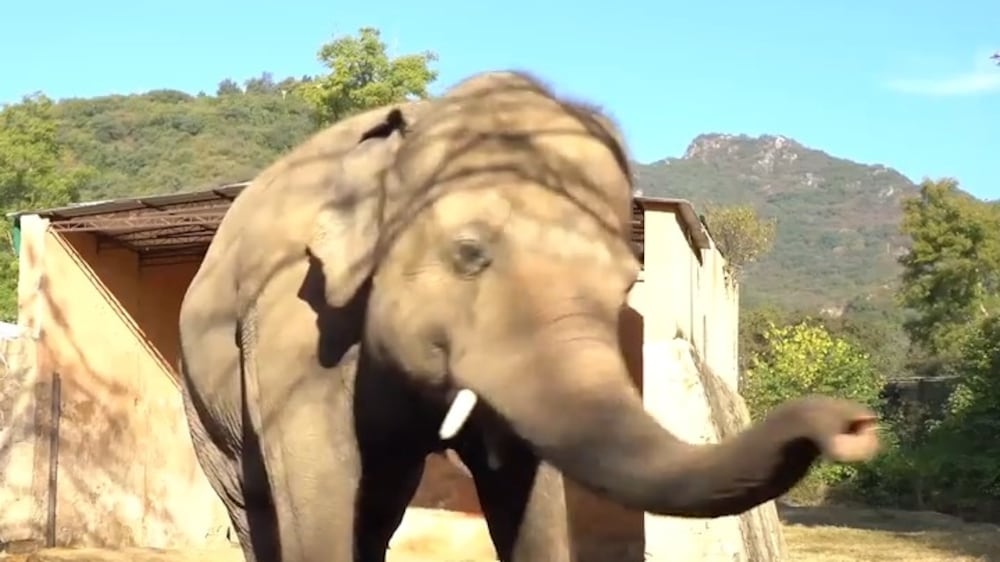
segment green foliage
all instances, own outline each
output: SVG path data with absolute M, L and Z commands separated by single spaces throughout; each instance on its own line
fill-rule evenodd
M 752 308 L 740 306 L 739 317 L 738 349 L 740 394 L 746 396 L 745 382 L 746 378 L 745 373 L 751 366 L 753 360 L 764 355 L 768 349 L 768 332 L 773 326 L 785 324 L 790 313 L 772 305 Z
M 77 199 L 81 185 L 89 175 L 90 171 L 76 164 L 71 156 L 57 140 L 57 125 L 53 110 L 53 102 L 42 94 L 24 97 L 21 103 L 7 106 L 0 112 L 0 207 L 10 210 L 22 206 L 37 208 L 59 205 Z
M 973 417 L 993 418 L 1000 427 L 1000 317 L 990 317 L 981 322 L 966 341 L 964 347 L 961 383 L 951 402 L 950 413 L 954 416 L 969 419 Z
M 923 425 L 918 439 L 913 439 L 914 429 L 904 420 L 897 418 L 888 420 L 896 438 L 889 441 L 885 452 L 872 463 L 862 467 L 849 492 L 869 503 L 956 513 L 970 518 L 996 520 L 1000 515 L 1000 443 L 995 439 L 1000 430 L 1000 319 L 990 317 L 972 328 L 962 345 L 959 369 L 961 380 L 950 400 L 947 415 L 941 420 L 919 420 Z
M 955 180 L 923 181 L 919 196 L 905 202 L 902 230 L 912 237 L 912 249 L 901 258 L 903 270 L 898 301 L 908 309 L 905 327 L 912 341 L 917 372 L 938 376 L 950 373 L 958 381 L 940 413 L 906 407 L 883 411 L 891 437 L 883 454 L 860 468 L 844 491 L 869 503 L 942 511 L 976 519 L 1000 520 L 1000 443 L 995 439 L 1000 430 L 1000 319 L 997 315 L 1000 284 L 1000 221 L 998 205 L 978 201 L 961 192 Z
M 835 338 L 822 326 L 807 321 L 792 325 L 771 327 L 764 335 L 767 349 L 753 358 L 749 370 L 745 373 L 746 385 L 745 396 L 753 416 L 758 419 L 764 416 L 776 406 L 790 399 L 810 394 L 823 394 L 848 398 L 874 406 L 884 382 L 872 367 L 868 355 L 843 339 Z
M 804 321 L 796 324 L 770 327 L 764 334 L 766 349 L 752 357 L 750 367 L 744 374 L 743 393 L 753 419 L 758 420 L 766 416 L 773 408 L 786 401 L 806 395 L 817 394 L 846 398 L 875 406 L 884 382 L 871 365 L 868 355 L 845 340 L 834 337 L 823 327 L 814 323 Z M 858 467 L 839 464 L 823 464 L 814 469 L 790 495 L 798 500 L 811 502 L 823 497 L 827 488 L 845 481 L 856 474 Z
M 907 349 L 909 345 L 909 340 L 903 328 L 903 312 L 893 303 L 893 294 L 882 291 L 863 298 L 856 298 L 849 301 L 839 316 L 823 318 L 823 325 L 835 336 L 843 338 L 868 354 L 874 369 L 886 379 L 894 379 L 909 375 Z
M 234 81 L 228 80 L 220 95 L 195 97 L 181 92 L 155 91 L 144 94 L 67 100 L 56 105 L 54 111 L 59 127 L 59 142 L 96 171 L 80 188 L 81 196 L 87 200 L 189 190 L 249 179 L 289 149 L 301 142 L 316 130 L 311 107 L 298 97 L 261 87 L 256 92 L 244 93 Z M 289 78 L 278 84 L 299 83 Z
M 429 97 L 428 87 L 437 77 L 438 73 L 430 68 L 430 64 L 437 60 L 437 55 L 430 51 L 390 58 L 387 52 L 387 46 L 381 39 L 379 30 L 371 27 L 362 27 L 357 37 L 340 37 L 322 46 L 317 57 L 332 72 L 300 87 L 296 91 L 313 106 L 318 124 L 324 124 L 338 121 L 354 113 L 368 109 L 402 101 L 414 97 L 422 99 Z
M 957 182 L 950 180 L 926 181 L 921 184 L 919 196 L 905 201 L 902 230 L 912 238 L 912 247 L 900 260 L 903 267 L 900 303 L 914 314 L 904 323 L 912 342 L 930 354 L 947 359 L 958 357 L 964 340 L 970 335 L 970 327 L 1000 307 L 1000 213 L 995 205 L 976 200 L 959 191 Z
M 705 219 L 713 239 L 726 259 L 727 273 L 737 279 L 741 279 L 744 268 L 772 249 L 775 232 L 775 221 L 771 219 L 762 219 L 751 205 L 743 205 L 725 206 L 707 205 Z
M 42 94 L 24 97 L 20 103 L 6 106 L 0 112 L 0 209 L 3 213 L 29 208 L 41 208 L 62 205 L 77 199 L 82 185 L 92 174 L 92 170 L 79 164 L 71 153 L 58 142 L 53 102 Z M 17 262 L 12 245 L 11 226 L 5 219 L 0 231 L 4 241 L 0 247 L 0 319 L 13 322 L 17 316 Z

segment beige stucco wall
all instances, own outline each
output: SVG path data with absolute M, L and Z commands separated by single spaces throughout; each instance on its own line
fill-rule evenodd
M 32 497 L 32 478 L 35 446 L 34 433 L 34 409 L 33 392 L 34 384 L 35 344 L 29 334 L 15 339 L 0 341 L 0 432 L 0 518 L 0 543 L 15 543 L 41 536 L 37 514 L 38 502 Z
M 735 393 L 738 386 L 737 350 L 738 334 L 738 286 L 727 278 L 724 272 L 724 259 L 714 246 L 705 249 L 693 248 L 676 213 L 647 210 L 645 214 L 645 254 L 644 283 L 633 290 L 629 302 L 645 315 L 643 354 L 645 371 L 643 398 L 647 408 L 662 425 L 684 440 L 700 444 L 717 442 L 719 438 L 711 405 L 701 384 L 692 384 L 697 378 L 684 375 L 685 362 L 679 359 L 678 346 L 688 340 L 707 367 Z M 683 519 L 644 514 L 646 560 L 741 560 L 744 554 L 740 516 L 711 519 Z
M 98 249 L 94 236 L 83 233 L 61 235 L 45 230 L 45 221 L 22 217 L 20 323 L 39 333 L 35 401 L 36 434 L 32 490 L 41 508 L 35 511 L 44 529 L 45 501 L 49 492 L 48 476 L 51 388 L 53 373 L 61 380 L 61 414 L 59 421 L 56 538 L 59 544 L 169 546 L 204 543 L 210 535 L 224 533 L 227 519 L 194 457 L 172 368 L 177 350 L 176 319 L 180 301 L 197 265 L 141 269 L 135 254 L 125 249 Z

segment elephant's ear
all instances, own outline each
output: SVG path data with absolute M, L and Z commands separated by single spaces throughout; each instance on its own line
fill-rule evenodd
M 383 184 L 386 170 L 394 158 L 406 128 L 406 122 L 398 108 L 387 112 L 385 119 L 364 133 L 356 147 L 339 157 L 331 177 L 331 189 L 335 195 L 321 209 L 314 224 L 314 229 L 308 245 L 309 252 L 321 262 L 325 280 L 325 296 L 329 306 L 342 307 L 350 301 L 368 277 L 372 274 L 385 193 Z

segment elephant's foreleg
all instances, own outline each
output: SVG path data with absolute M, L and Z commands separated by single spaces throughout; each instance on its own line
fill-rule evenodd
M 245 553 L 248 548 L 253 550 L 254 558 L 247 555 L 247 562 L 279 560 L 278 524 L 270 486 L 259 441 L 249 418 L 249 411 L 245 403 L 243 409 L 243 426 L 244 430 L 241 466 L 241 471 L 243 486 L 243 500 L 242 513 L 249 532 L 239 532 L 241 544 L 248 545 L 244 547 Z
M 425 461 L 423 455 L 388 454 L 381 458 L 372 459 L 372 465 L 366 459 L 358 506 L 357 532 L 356 536 L 357 562 L 384 562 L 386 553 L 391 537 L 399 526 L 406 510 L 421 480 Z
M 293 390 L 286 396 L 281 407 L 272 402 L 271 407 L 261 408 L 261 438 L 267 474 L 277 518 L 280 549 L 282 562 L 309 562 L 323 560 L 334 562 L 352 562 L 353 554 L 354 512 L 356 493 L 360 480 L 356 447 L 344 433 L 350 433 L 350 415 L 341 415 L 337 397 L 328 391 L 330 374 L 309 373 L 299 389 Z
M 398 527 L 422 477 L 426 457 L 436 438 L 437 419 L 428 416 L 421 408 L 420 398 L 406 382 L 401 374 L 380 367 L 372 362 L 369 355 L 362 354 L 358 362 L 358 370 L 354 390 L 356 434 L 361 452 L 362 466 L 361 490 L 358 500 L 356 542 L 356 554 L 358 562 L 383 562 L 390 539 Z
M 244 493 L 245 486 L 242 480 L 240 461 L 225 454 L 219 444 L 212 440 L 210 434 L 206 429 L 203 409 L 196 407 L 187 386 L 182 386 L 182 397 L 195 455 L 208 481 L 226 508 L 233 529 L 237 536 L 247 562 L 273 560 L 277 556 L 275 551 L 262 546 L 275 536 L 273 513 L 269 511 L 269 521 L 265 517 L 264 525 L 260 524 L 261 517 L 248 517 L 247 499 Z M 252 534 L 256 535 L 256 545 L 252 539 Z
M 499 454 L 499 467 L 491 468 L 485 448 L 478 436 L 471 435 L 459 451 L 463 461 L 472 472 L 482 509 L 501 562 L 570 562 L 571 554 L 565 495 L 562 476 L 556 469 L 541 461 L 521 442 L 509 443 Z
M 272 328 L 257 334 L 251 321 L 240 327 L 249 414 L 259 439 L 277 518 L 279 548 L 282 562 L 352 562 L 354 558 L 354 507 L 360 476 L 360 460 L 353 428 L 353 406 L 349 380 L 341 369 L 325 369 L 301 347 L 301 336 L 296 330 L 260 319 L 258 326 Z M 345 357 L 344 368 L 354 369 L 353 361 Z M 306 326 L 305 322 L 291 318 L 291 325 Z M 295 311 L 285 309 L 286 317 Z

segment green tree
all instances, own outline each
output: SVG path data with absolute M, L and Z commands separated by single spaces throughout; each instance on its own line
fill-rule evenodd
M 57 136 L 57 124 L 53 111 L 53 102 L 41 93 L 23 98 L 21 103 L 7 106 L 0 110 L 0 208 L 10 211 L 19 208 L 35 208 L 59 205 L 75 200 L 79 194 L 79 188 L 90 171 L 76 163 L 72 156 L 59 144 Z
M 727 272 L 735 278 L 740 278 L 745 267 L 753 263 L 773 248 L 776 227 L 775 221 L 761 218 L 751 205 L 719 206 L 709 205 L 704 218 L 711 235 L 727 262 Z
M 331 72 L 295 90 L 314 106 L 317 123 L 322 124 L 336 122 L 354 113 L 368 109 L 413 98 L 425 99 L 429 97 L 428 87 L 438 76 L 437 71 L 430 68 L 431 63 L 437 60 L 437 55 L 429 51 L 389 58 L 386 44 L 381 40 L 380 31 L 372 27 L 362 27 L 356 37 L 348 36 L 337 38 L 321 47 L 318 54 L 319 59 Z
M 877 403 L 884 381 L 872 366 L 868 355 L 844 339 L 834 337 L 822 326 L 807 320 L 793 325 L 771 326 L 765 334 L 766 349 L 752 356 L 750 368 L 743 374 L 742 391 L 753 419 L 758 420 L 764 417 L 775 407 L 785 401 L 805 395 L 820 394 L 851 399 L 873 406 Z M 814 502 L 823 500 L 831 486 L 839 485 L 858 474 L 858 467 L 841 464 L 821 464 L 788 494 L 799 501 Z
M 76 163 L 72 155 L 59 144 L 57 137 L 57 123 L 53 113 L 53 102 L 42 94 L 36 94 L 23 98 L 22 103 L 5 106 L 0 112 L 0 212 L 62 205 L 77 199 L 80 187 L 90 174 L 89 169 Z M 11 243 L 10 223 L 3 219 L 0 233 L 6 243 L 0 246 L 0 318 L 7 320 L 16 319 L 17 264 Z
M 216 96 L 234 95 L 243 93 L 242 89 L 234 80 L 227 78 L 219 82 L 216 93 Z
M 265 94 L 277 92 L 277 88 L 272 73 L 268 72 L 263 72 L 260 76 L 251 78 L 244 81 L 244 92 L 248 94 Z
M 902 312 L 894 301 L 894 295 L 890 293 L 855 298 L 848 301 L 841 316 L 823 319 L 823 324 L 832 335 L 843 338 L 869 354 L 873 367 L 888 379 L 897 378 L 908 374 L 906 366 L 909 341 L 903 326 Z
M 911 314 L 904 324 L 911 341 L 932 356 L 945 361 L 957 359 L 971 327 L 998 310 L 1000 302 L 1000 214 L 996 205 L 980 201 L 959 190 L 957 182 L 950 178 L 937 181 L 924 181 L 920 187 L 920 196 L 903 201 L 904 218 L 900 229 L 912 238 L 912 247 L 900 260 L 903 267 L 900 302 Z
M 903 490 L 916 490 L 916 501 L 907 502 L 919 508 L 945 510 L 973 517 L 981 516 L 982 512 L 993 511 L 1000 500 L 1000 443 L 995 439 L 1000 427 L 1000 317 L 989 317 L 970 329 L 961 346 L 961 356 L 958 362 L 959 383 L 949 400 L 947 416 L 931 425 L 926 436 L 909 449 L 903 449 L 896 455 L 906 460 L 910 470 L 901 470 L 891 462 L 879 462 L 868 468 L 875 470 L 868 489 L 883 488 L 885 483 L 899 480 L 910 485 L 898 486 Z
M 782 402 L 809 394 L 823 394 L 851 399 L 875 406 L 884 381 L 871 364 L 869 356 L 845 339 L 834 337 L 822 326 L 810 321 L 803 321 L 796 324 L 783 326 L 772 325 L 764 334 L 767 347 L 750 358 L 750 368 L 745 372 L 744 394 L 754 419 L 760 419 Z
M 752 359 L 765 353 L 768 348 L 767 332 L 775 326 L 786 324 L 791 315 L 789 311 L 773 306 L 764 305 L 753 307 L 740 307 L 739 314 L 738 356 L 741 387 L 738 391 L 745 396 L 745 378 L 744 374 L 751 366 Z
M 1000 317 L 992 317 L 984 320 L 972 332 L 963 347 L 961 381 L 958 388 L 950 400 L 950 413 L 955 416 L 972 417 L 978 416 L 988 418 L 1000 431 Z M 997 432 L 991 431 L 980 435 L 993 440 Z

